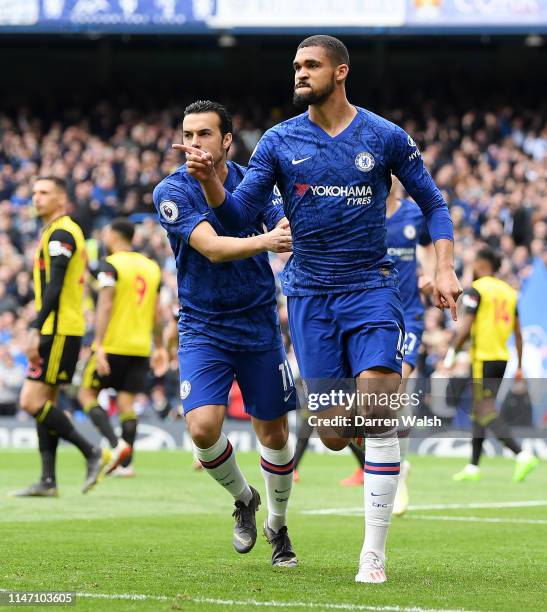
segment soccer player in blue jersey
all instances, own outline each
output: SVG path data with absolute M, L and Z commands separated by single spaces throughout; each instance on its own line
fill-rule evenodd
M 248 553 L 256 542 L 256 512 L 260 504 L 259 494 L 247 481 L 238 466 L 232 445 L 222 431 L 229 391 L 235 375 L 241 389 L 245 405 L 260 443 L 261 469 L 266 485 L 268 513 L 263 530 L 272 547 L 272 565 L 291 567 L 298 563 L 288 535 L 286 523 L 287 506 L 291 490 L 293 469 L 293 449 L 288 437 L 287 413 L 296 407 L 296 391 L 282 343 L 278 320 L 274 277 L 265 251 L 286 252 L 291 250 L 291 239 L 280 198 L 272 190 L 267 194 L 261 214 L 236 233 L 229 233 L 210 211 L 198 181 L 182 166 L 162 181 L 154 191 L 154 203 L 176 258 L 180 307 L 179 330 L 180 393 L 187 426 L 194 443 L 196 455 L 207 472 L 235 498 L 233 545 L 238 553 Z M 185 108 L 182 130 L 184 143 L 214 155 L 216 175 L 227 189 L 234 190 L 245 176 L 245 168 L 226 160 L 232 140 L 232 119 L 225 107 L 212 101 L 198 101 Z
M 396 175 L 424 213 L 437 256 L 434 301 L 439 308 L 449 308 L 456 318 L 456 299 L 462 292 L 453 267 L 453 228 L 447 206 L 424 165 L 416 144 L 400 127 L 364 109 L 353 106 L 346 98 L 345 83 L 349 70 L 349 56 L 344 44 L 332 37 L 323 35 L 308 37 L 299 46 L 293 62 L 295 77 L 294 101 L 309 110 L 268 130 L 258 143 L 244 179 L 235 191 L 224 185 L 215 170 L 216 159 L 211 154 L 189 146 L 173 145 L 187 153 L 187 171 L 200 181 L 209 204 L 225 228 L 237 229 L 248 226 L 264 208 L 273 185 L 278 184 L 293 237 L 293 254 L 284 271 L 282 281 L 288 300 L 289 324 L 302 377 L 309 383 L 318 380 L 356 378 L 358 396 L 370 399 L 364 414 L 374 420 L 375 429 L 367 429 L 365 500 L 365 535 L 356 582 L 385 582 L 385 546 L 400 467 L 399 442 L 389 419 L 391 411 L 382 398 L 396 394 L 401 380 L 404 320 L 396 276 L 386 248 L 386 199 L 390 190 L 392 173 Z M 325 444 L 334 450 L 344 448 L 349 441 L 324 429 L 320 434 Z

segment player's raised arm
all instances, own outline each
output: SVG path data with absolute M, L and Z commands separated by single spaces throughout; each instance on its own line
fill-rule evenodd
M 456 301 L 463 291 L 454 271 L 453 226 L 449 211 L 440 191 L 435 184 L 422 159 L 421 154 L 412 138 L 397 126 L 393 133 L 390 155 L 391 169 L 421 209 L 426 220 L 431 238 L 434 244 L 437 259 L 435 279 L 434 300 L 435 305 L 442 309 L 450 309 L 453 320 L 457 320 L 456 307 Z
M 247 172 L 243 180 L 233 194 L 226 190 L 215 169 L 214 161 L 211 154 L 196 148 L 180 144 L 174 144 L 173 147 L 186 153 L 188 173 L 199 181 L 204 192 L 207 202 L 225 228 L 233 232 L 242 230 L 250 226 L 257 216 L 268 204 L 270 195 L 275 184 L 274 166 L 267 132 L 258 144 L 251 158 Z
M 225 201 L 225 190 L 222 182 L 216 173 L 214 165 L 215 161 L 212 154 L 189 145 L 179 143 L 175 143 L 171 147 L 186 154 L 186 166 L 189 174 L 199 181 L 204 191 L 208 203 L 213 209 L 219 206 Z

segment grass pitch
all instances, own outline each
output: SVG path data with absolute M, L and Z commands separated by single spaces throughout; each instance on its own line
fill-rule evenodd
M 353 457 L 306 454 L 291 498 L 289 530 L 301 564 L 295 569 L 270 567 L 270 547 L 261 536 L 251 554 L 240 556 L 231 549 L 232 505 L 230 497 L 205 474 L 191 471 L 191 455 L 180 452 L 140 452 L 136 459 L 137 479 L 123 480 L 108 478 L 86 497 L 80 494 L 85 465 L 76 451 L 62 447 L 58 459 L 59 499 L 20 499 L 6 497 L 9 492 L 35 481 L 38 473 L 37 451 L 0 450 L 0 589 L 11 591 L 66 591 L 78 593 L 76 606 L 61 608 L 83 610 L 270 610 L 318 609 L 365 610 L 444 609 L 529 611 L 545 609 L 545 572 L 547 565 L 547 469 L 542 465 L 522 484 L 512 484 L 512 460 L 485 458 L 480 483 L 453 483 L 450 476 L 464 464 L 464 460 L 411 456 L 411 510 L 402 518 L 393 520 L 388 545 L 388 584 L 366 585 L 354 583 L 363 532 L 361 488 L 342 489 L 337 482 L 354 469 Z M 263 501 L 258 520 L 266 517 L 264 488 L 256 453 L 239 454 L 239 462 L 250 482 L 261 492 Z

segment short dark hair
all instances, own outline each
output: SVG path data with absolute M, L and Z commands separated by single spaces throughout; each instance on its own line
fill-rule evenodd
M 307 47 L 322 47 L 326 52 L 335 65 L 345 64 L 349 66 L 350 62 L 348 50 L 347 49 L 343 42 L 336 38 L 328 35 L 314 35 L 305 39 L 298 45 L 297 50 Z
M 118 217 L 113 220 L 110 224 L 111 229 L 119 234 L 129 242 L 131 243 L 133 239 L 135 231 L 135 225 L 128 219 L 124 217 Z
M 57 176 L 48 175 L 37 176 L 36 181 L 43 180 L 51 181 L 55 184 L 56 188 L 64 192 L 64 193 L 68 193 L 68 189 L 65 181 Z
M 233 133 L 233 123 L 231 114 L 225 106 L 216 102 L 208 100 L 197 100 L 186 107 L 184 111 L 184 117 L 191 114 L 207 113 L 212 112 L 217 114 L 220 120 L 220 129 L 223 137 L 228 133 Z
M 493 272 L 497 272 L 501 268 L 502 259 L 500 255 L 497 251 L 490 247 L 483 247 L 478 251 L 476 255 L 476 259 L 480 259 L 488 262 L 492 268 Z

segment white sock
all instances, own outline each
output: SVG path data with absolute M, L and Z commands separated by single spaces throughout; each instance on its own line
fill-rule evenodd
M 268 511 L 268 526 L 277 533 L 286 523 L 287 506 L 293 484 L 294 450 L 292 443 L 288 440 L 285 446 L 281 449 L 277 450 L 268 448 L 260 444 L 261 460 L 261 471 L 264 478 L 266 487 Z
M 400 459 L 399 442 L 394 431 L 391 437 L 370 438 L 366 439 L 365 482 L 364 492 L 365 498 L 365 536 L 361 554 L 361 559 L 366 551 L 374 551 L 383 561 L 385 557 L 385 548 L 397 486 L 400 467 Z
M 197 458 L 208 473 L 222 486 L 231 493 L 235 500 L 242 501 L 246 506 L 251 501 L 252 493 L 246 480 L 239 468 L 236 462 L 235 453 L 231 444 L 224 433 L 221 434 L 217 442 L 207 449 L 202 449 L 194 445 Z

